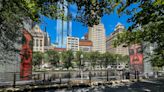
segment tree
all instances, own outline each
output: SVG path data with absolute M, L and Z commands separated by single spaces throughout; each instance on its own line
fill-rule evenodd
M 66 0 L 68 4 L 64 3 L 65 0 L 9 0 L 0 0 L 0 30 L 1 28 L 0 35 L 0 47 L 3 50 L 8 51 L 5 53 L 10 53 L 10 50 L 14 52 L 15 48 L 16 50 L 15 43 L 19 43 L 19 37 L 23 36 L 22 35 L 20 31 L 23 27 L 24 29 L 24 21 L 28 20 L 32 20 L 34 24 L 35 23 L 39 23 L 40 21 L 40 15 L 46 16 L 46 17 L 54 19 L 60 19 L 64 20 L 68 19 L 75 20 L 80 22 L 87 26 L 92 26 L 98 24 L 101 16 L 102 18 L 103 14 L 107 13 L 109 14 L 113 8 L 112 5 L 112 4 L 105 0 Z M 60 5 L 61 5 L 69 8 L 70 6 L 68 5 L 77 5 L 77 11 L 78 9 L 76 16 L 73 18 L 74 17 L 69 14 L 69 18 L 66 18 L 65 14 L 64 16 L 65 9 L 62 8 L 62 9 L 57 6 Z M 4 60 L 3 60 L 4 62 L 6 61 Z
M 19 28 L 18 29 L 16 28 L 15 30 L 14 26 L 16 27 L 20 27 L 20 24 L 23 23 L 23 18 L 29 17 L 31 19 L 36 22 L 37 21 L 39 20 L 39 14 L 46 16 L 50 18 L 57 19 L 66 19 L 64 15 L 64 12 L 65 10 L 58 7 L 59 4 L 63 6 L 70 7 L 69 5 L 77 5 L 77 15 L 75 19 L 76 20 L 83 23 L 85 25 L 92 26 L 99 23 L 100 17 L 102 17 L 104 13 L 108 13 L 109 14 L 112 9 L 113 9 L 112 4 L 107 1 L 103 0 L 102 1 L 96 0 L 85 0 L 81 1 L 77 0 L 66 0 L 67 2 L 68 3 L 63 3 L 66 1 L 62 0 L 20 0 L 13 0 L 9 2 L 7 1 L 9 0 L 1 0 L 0 3 L 0 11 L 2 15 L 0 16 L 0 20 L 1 20 L 0 24 L 6 23 L 3 27 L 8 26 L 7 23 L 8 23 L 13 24 L 8 28 L 9 27 L 4 28 L 7 29 L 7 28 L 11 30 L 12 29 L 17 31 Z M 70 16 L 69 20 L 71 18 Z
M 8 57 L 3 59 L 1 58 L 4 58 L 0 56 L 0 57 L 3 62 L 11 63 L 14 61 L 10 59 L 9 53 L 12 53 L 13 56 L 15 56 L 15 50 L 21 49 L 19 48 L 18 48 L 21 41 L 22 33 L 24 33 L 20 30 L 23 28 L 23 22 L 27 16 L 34 20 L 37 19 L 38 18 L 34 15 L 37 13 L 33 13 L 38 9 L 34 8 L 35 5 L 32 5 L 32 1 L 31 3 L 26 2 L 30 0 L 0 0 L 0 32 L 0 45 L 1 51 L 5 52 L 5 54 L 4 55 Z M 32 9 L 33 6 L 33 11 Z M 35 63 L 37 63 L 36 61 Z M 34 18 L 35 16 L 35 19 Z
M 99 24 L 99 21 L 103 14 L 109 14 L 114 8 L 113 3 L 109 2 L 105 0 L 81 0 L 83 1 L 75 0 L 66 0 L 68 4 L 64 3 L 65 0 L 13 0 L 9 2 L 8 0 L 1 0 L 0 3 L 0 14 L 1 12 L 0 21 L 0 29 L 3 31 L 0 31 L 0 37 L 2 37 L 2 34 L 5 34 L 5 37 L 8 38 L 9 41 L 13 41 L 13 42 L 20 32 L 17 31 L 24 27 L 23 25 L 23 21 L 28 19 L 24 19 L 27 18 L 29 18 L 35 22 L 37 22 L 40 20 L 40 16 L 38 15 L 43 15 L 49 17 L 49 18 L 66 20 L 66 19 L 70 19 L 78 21 L 84 24 L 84 25 L 91 26 Z M 60 5 L 61 5 L 68 8 L 71 6 L 69 5 L 77 5 L 77 13 L 75 18 L 72 17 L 71 14 L 69 14 L 68 18 L 64 15 L 65 9 L 64 10 L 62 6 L 62 9 L 57 6 Z M 5 44 L 5 40 L 3 43 Z
M 100 53 L 97 51 L 95 52 L 91 52 L 87 55 L 89 55 L 89 58 L 92 68 L 96 69 L 95 68 L 96 64 L 97 65 Z
M 122 36 L 121 38 L 114 42 L 115 44 L 123 42 L 127 42 L 127 46 L 128 45 L 136 43 L 141 43 L 148 42 L 151 44 L 156 44 L 156 46 L 154 50 L 153 55 L 149 56 L 151 57 L 151 60 L 150 60 L 154 66 L 160 66 L 160 67 L 164 65 L 164 29 L 163 31 L 164 23 L 164 6 L 164 1 L 162 0 L 126 0 L 126 2 L 120 1 L 119 3 L 121 4 L 119 10 L 118 8 L 118 13 L 121 14 L 125 12 L 126 14 L 131 15 L 133 16 L 127 20 L 129 21 L 127 22 L 134 22 L 131 24 L 133 25 L 129 27 L 127 32 L 121 34 L 118 36 Z M 137 5 L 139 6 L 131 9 L 126 9 L 131 5 L 135 3 L 139 4 Z M 130 37 L 127 37 L 128 36 Z
M 57 65 L 59 62 L 59 53 L 55 51 L 51 50 L 47 51 L 44 53 L 48 56 L 47 57 L 46 61 L 50 63 L 55 66 L 57 66 Z
M 117 55 L 117 59 L 116 57 L 118 63 L 116 64 L 120 64 L 124 66 L 125 67 L 127 63 L 129 66 L 130 60 L 130 59 L 128 55 L 119 55 L 115 54 Z
M 2 43 L 1 48 L 15 49 L 13 47 L 14 43 L 21 32 L 17 31 L 24 27 L 23 22 L 27 16 L 35 22 L 38 22 L 40 15 L 38 14 L 42 15 L 55 19 L 60 19 L 64 20 L 67 19 L 64 15 L 64 10 L 57 7 L 57 4 L 61 4 L 65 6 L 67 7 L 72 4 L 77 5 L 77 13 L 75 18 L 70 18 L 73 20 L 79 21 L 80 22 L 84 24 L 84 25 L 91 26 L 99 24 L 99 21 L 104 14 L 109 14 L 114 10 L 116 6 L 120 8 L 118 8 L 118 13 L 121 14 L 122 12 L 126 12 L 128 14 L 133 14 L 133 17 L 128 20 L 129 22 L 133 22 L 132 26 L 128 28 L 131 30 L 139 26 L 140 26 L 144 29 L 141 35 L 141 39 L 143 37 L 144 41 L 147 41 L 153 43 L 158 43 L 157 50 L 155 50 L 155 55 L 163 57 L 159 59 L 159 61 L 163 61 L 164 53 L 163 49 L 164 45 L 163 38 L 163 28 L 164 22 L 163 24 L 164 16 L 163 18 L 164 1 L 162 0 L 65 0 L 70 4 L 66 5 L 65 5 L 64 0 L 13 0 L 9 2 L 8 0 L 1 0 L 0 3 L 0 30 L 1 28 L 0 35 L 0 42 Z M 131 10 L 127 9 L 127 7 L 135 3 L 139 3 L 139 6 L 136 8 L 131 9 Z M 139 7 L 140 11 L 136 9 Z
M 81 51 L 77 51 L 76 53 L 76 57 L 75 58 L 77 62 L 77 64 L 80 70 L 81 64 L 82 66 L 81 61 L 81 55 L 84 53 Z
M 101 70 L 103 67 L 103 61 L 104 57 L 103 54 L 100 53 L 98 57 L 98 65 L 99 63 Z
M 112 54 L 108 52 L 106 52 L 102 54 L 103 56 L 103 64 L 106 69 L 110 63 L 111 64 L 112 64 L 114 60 L 114 58 Z
M 43 53 L 39 52 L 35 52 L 33 53 L 32 64 L 34 67 L 39 66 L 42 64 L 43 57 Z
M 72 61 L 74 57 L 74 56 L 72 51 L 70 50 L 62 52 L 62 59 L 63 65 L 66 69 L 67 67 L 67 71 L 70 67 L 73 67 L 72 64 L 71 60 Z
M 119 3 L 118 0 L 9 0 L 0 0 L 0 27 L 1 31 L 0 32 L 0 48 L 3 48 L 3 50 L 8 50 L 7 53 L 11 53 L 9 51 L 17 49 L 14 46 L 17 41 L 19 44 L 19 37 L 22 35 L 20 31 L 24 26 L 25 20 L 32 20 L 34 24 L 40 22 L 40 15 L 46 16 L 46 17 L 54 19 L 62 19 L 62 23 L 63 25 L 63 20 L 74 20 L 80 22 L 85 25 L 87 26 L 91 26 L 99 24 L 101 17 L 103 17 L 104 14 L 110 14 Z M 77 12 L 75 17 L 73 17 L 71 13 L 67 16 L 64 15 L 65 9 L 61 8 L 60 9 L 58 5 L 60 5 L 69 8 L 71 4 L 72 5 L 76 5 L 77 7 Z M 67 1 L 67 3 L 64 2 Z
M 127 64 L 130 62 L 129 55 L 124 55 L 126 56 L 122 56 L 121 62 Z
M 122 55 L 120 54 L 114 54 L 115 65 L 116 63 L 117 65 L 121 63 L 120 62 L 122 61 Z

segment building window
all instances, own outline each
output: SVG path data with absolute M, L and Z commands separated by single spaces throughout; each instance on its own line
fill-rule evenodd
M 40 40 L 40 47 L 42 47 L 42 40 Z
M 36 39 L 36 45 L 38 48 L 38 39 Z

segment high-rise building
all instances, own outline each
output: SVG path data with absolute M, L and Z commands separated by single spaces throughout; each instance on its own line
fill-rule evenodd
M 115 41 L 117 34 L 123 32 L 123 30 L 126 28 L 120 23 L 118 23 L 115 28 L 113 33 L 109 34 L 111 35 L 107 37 L 106 42 L 106 51 L 117 54 L 128 55 L 129 55 L 128 48 L 129 47 L 125 47 L 124 44 L 122 44 L 116 47 L 114 47 L 112 43 L 114 39 Z
M 106 41 L 105 32 L 104 25 L 102 24 L 98 24 L 100 25 L 94 25 L 93 27 L 89 27 L 88 39 L 91 40 L 93 44 L 92 51 L 98 51 L 102 53 L 106 52 Z
M 57 26 L 56 41 L 57 45 L 58 43 L 57 47 L 60 48 L 66 48 L 66 43 L 68 35 L 69 36 L 71 36 L 72 32 L 72 27 L 71 29 L 72 25 L 72 22 L 70 20 L 64 21 L 66 20 L 57 19 Z M 58 8 L 62 9 L 64 12 L 64 16 L 67 17 L 68 20 L 69 15 L 68 17 L 69 13 L 69 10 L 67 6 L 68 6 L 68 4 L 66 0 L 64 0 L 64 4 L 58 4 Z
M 78 51 L 79 51 L 79 38 L 77 37 L 67 37 L 67 47 L 66 45 L 67 50 Z

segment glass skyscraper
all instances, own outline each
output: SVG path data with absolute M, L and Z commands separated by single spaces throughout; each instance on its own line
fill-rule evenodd
M 68 35 L 69 36 L 71 36 L 72 32 L 72 22 L 69 20 L 65 20 L 57 19 L 57 29 L 56 33 L 57 31 L 56 35 L 56 39 L 57 47 L 60 48 L 66 48 L 66 43 Z M 64 5 L 62 4 L 58 4 L 58 7 L 63 10 L 64 10 L 64 16 L 68 18 L 66 19 L 68 19 L 69 12 L 68 3 L 64 0 Z

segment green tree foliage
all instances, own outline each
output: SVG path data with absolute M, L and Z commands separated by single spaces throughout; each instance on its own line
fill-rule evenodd
M 115 62 L 113 63 L 118 64 L 122 61 L 122 57 L 124 57 L 120 54 L 114 54 L 114 58 Z
M 35 52 L 33 53 L 32 64 L 33 66 L 37 66 L 41 65 L 43 58 L 43 53 L 39 52 Z
M 21 36 L 21 32 L 18 30 L 20 30 L 24 27 L 23 22 L 24 20 L 28 20 L 30 19 L 34 22 L 39 22 L 40 17 L 39 15 L 47 16 L 49 18 L 66 20 L 65 19 L 73 20 L 78 21 L 84 24 L 84 25 L 91 26 L 95 25 L 99 23 L 100 19 L 103 15 L 104 14 L 108 14 L 111 12 L 115 5 L 113 7 L 113 3 L 110 2 L 114 0 L 112 0 L 109 2 L 106 0 L 66 0 L 68 4 L 64 3 L 64 0 L 0 0 L 0 30 L 1 28 L 0 35 L 0 42 L 1 48 L 7 49 L 11 51 L 11 50 L 15 49 L 14 44 L 19 40 L 17 39 Z M 74 18 L 70 13 L 69 15 L 66 19 L 66 17 L 64 14 L 64 10 L 62 7 L 62 9 L 58 7 L 59 3 L 61 5 L 69 8 L 71 4 L 72 5 L 76 5 L 77 6 L 77 10 L 76 15 Z
M 14 25 L 18 26 L 18 24 L 21 24 L 23 20 L 23 18 L 28 17 L 33 20 L 36 21 L 38 21 L 39 15 L 39 13 L 48 17 L 51 18 L 57 19 L 58 18 L 63 18 L 64 16 L 64 10 L 59 8 L 57 5 L 61 4 L 63 6 L 69 7 L 69 5 L 77 5 L 77 15 L 75 19 L 76 20 L 85 24 L 86 25 L 93 26 L 94 24 L 98 24 L 100 19 L 103 15 L 105 13 L 109 14 L 113 8 L 112 5 L 114 4 L 105 0 L 66 0 L 69 3 L 64 3 L 64 0 L 1 0 L 0 3 L 0 11 L 1 15 L 0 18 L 1 22 L 0 24 L 4 23 L 4 22 L 13 24 Z
M 110 14 L 117 5 L 118 9 L 118 14 L 125 13 L 129 15 L 133 15 L 132 18 L 128 19 L 128 22 L 133 22 L 132 26 L 128 28 L 130 29 L 129 30 L 135 29 L 133 28 L 141 27 L 142 30 L 140 35 L 136 37 L 143 38 L 144 42 L 145 41 L 158 44 L 156 49 L 154 55 L 161 57 L 158 61 L 163 61 L 164 57 L 164 51 L 163 28 L 164 23 L 163 22 L 164 18 L 163 14 L 164 8 L 164 1 L 162 0 L 65 0 L 68 1 L 68 5 L 77 5 L 77 13 L 76 17 L 71 19 L 81 22 L 85 25 L 91 26 L 95 25 L 99 23 L 99 21 L 104 14 Z M 1 48 L 11 48 L 14 44 L 14 43 L 18 36 L 20 32 L 17 30 L 20 30 L 23 26 L 23 21 L 27 16 L 35 22 L 39 20 L 39 14 L 52 18 L 56 19 L 57 18 L 65 19 L 64 17 L 64 13 L 63 9 L 58 8 L 57 5 L 58 4 L 66 5 L 63 0 L 1 0 L 0 3 L 0 30 L 1 28 L 0 35 L 0 41 L 2 44 Z M 128 9 L 128 7 L 132 4 L 139 4 L 138 7 L 132 9 Z M 129 36 L 128 42 L 134 42 Z M 131 36 L 133 39 L 133 32 L 131 32 L 132 36 Z M 138 34 L 137 32 L 141 32 L 139 31 L 135 32 Z
M 21 35 L 19 30 L 22 28 L 23 28 L 23 21 L 28 19 L 25 18 L 29 18 L 35 22 L 38 22 L 40 17 L 39 14 L 42 15 L 46 16 L 50 18 L 57 19 L 61 19 L 65 20 L 66 19 L 64 15 L 64 9 L 59 8 L 57 5 L 61 4 L 63 6 L 70 7 L 70 5 L 75 5 L 77 6 L 77 10 L 75 18 L 71 17 L 71 14 L 69 14 L 69 19 L 75 20 L 81 22 L 85 25 L 90 26 L 92 26 L 99 23 L 100 18 L 105 14 L 110 14 L 110 13 L 114 8 L 116 5 L 113 0 L 65 0 L 69 3 L 68 4 L 64 3 L 64 0 L 0 0 L 0 30 L 1 28 L 0 35 L 0 41 L 2 44 L 4 49 L 6 48 L 10 49 L 9 48 L 13 46 L 19 36 Z
M 112 7 L 113 3 L 109 2 L 106 0 L 67 0 L 73 2 L 77 5 L 78 12 L 77 10 L 77 13 L 76 20 L 83 23 L 85 25 L 91 26 L 99 24 L 101 18 L 104 14 L 108 14 L 112 11 L 114 7 L 113 6 Z
M 45 58 L 48 58 L 44 60 L 48 62 L 55 66 L 57 66 L 57 65 L 59 62 L 59 53 L 55 51 L 51 50 L 47 51 L 45 53 L 47 57 Z
M 118 12 L 120 15 L 124 13 L 131 15 L 133 16 L 126 21 L 131 22 L 133 22 L 132 26 L 129 27 L 127 31 L 118 35 L 119 40 L 118 38 L 114 43 L 114 45 L 118 45 L 123 42 L 126 42 L 129 46 L 129 44 L 140 43 L 148 42 L 151 44 L 156 44 L 153 55 L 149 56 L 151 57 L 151 60 L 150 60 L 154 66 L 163 66 L 164 64 L 164 29 L 163 31 L 164 23 L 164 1 L 162 0 L 128 0 L 124 1 L 122 0 L 119 2 L 120 6 L 118 9 Z M 127 7 L 133 4 L 138 4 L 138 7 L 137 7 L 130 9 Z
M 121 61 L 122 63 L 129 64 L 130 60 L 129 55 L 124 55 L 126 56 L 122 56 Z
M 62 61 L 64 65 L 63 66 L 68 69 L 71 67 L 73 67 L 73 65 L 71 61 L 75 58 L 74 57 L 73 52 L 70 50 L 62 52 L 61 56 L 62 54 Z
M 97 52 L 90 52 L 84 53 L 84 60 L 91 62 L 90 63 L 90 67 L 91 65 L 94 70 L 96 65 L 100 65 L 101 69 L 103 67 L 107 68 L 108 65 L 121 64 L 121 63 L 128 64 L 129 62 L 129 56 L 127 55 L 123 56 L 119 54 L 115 54 L 107 52 L 103 53 L 100 53 L 96 51 Z
M 108 52 L 106 52 L 102 54 L 102 58 L 103 56 L 102 61 L 104 66 L 106 69 L 109 64 L 113 64 L 114 60 L 114 55 Z
M 75 57 L 77 64 L 80 70 L 81 62 L 81 55 L 83 55 L 83 52 L 81 51 L 77 51 L 76 53 L 76 57 Z
M 99 58 L 100 54 L 97 50 L 96 52 L 91 52 L 88 54 L 89 60 L 91 64 L 92 68 L 96 69 L 95 68 L 95 67 L 98 63 Z
M 40 17 L 39 15 L 47 16 L 49 18 L 56 19 L 60 19 L 64 20 L 69 19 L 75 20 L 81 22 L 85 25 L 92 26 L 99 23 L 100 17 L 104 16 L 103 15 L 103 13 L 110 13 L 112 7 L 109 6 L 112 4 L 107 1 L 103 0 L 65 0 L 69 3 L 68 4 L 64 3 L 64 0 L 0 0 L 0 30 L 1 28 L 0 35 L 0 48 L 3 50 L 8 51 L 5 53 L 10 53 L 11 49 L 14 52 L 15 49 L 19 49 L 15 47 L 16 42 L 17 43 L 19 43 L 20 38 L 22 35 L 20 31 L 23 27 L 24 29 L 24 21 L 27 20 L 32 20 L 35 24 L 35 22 L 39 22 Z M 69 8 L 71 4 L 72 5 L 76 5 L 77 7 L 77 16 L 74 17 L 76 18 L 71 17 L 71 14 L 68 15 L 70 16 L 66 18 L 66 16 L 64 15 L 64 11 L 63 7 L 62 9 L 56 6 L 60 4 Z

